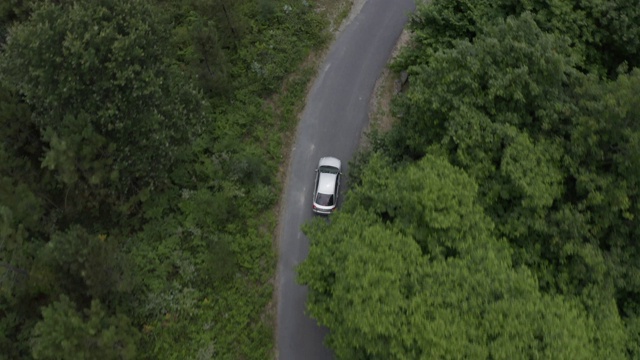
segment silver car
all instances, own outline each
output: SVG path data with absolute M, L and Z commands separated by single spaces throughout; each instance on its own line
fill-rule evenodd
M 313 197 L 313 212 L 320 214 L 330 214 L 335 210 L 338 200 L 341 174 L 341 162 L 339 159 L 332 157 L 324 157 L 320 159 L 316 173 Z

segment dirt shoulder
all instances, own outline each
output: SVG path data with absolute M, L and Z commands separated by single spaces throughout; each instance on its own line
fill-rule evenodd
M 369 124 L 365 130 L 360 142 L 360 149 L 366 148 L 369 144 L 369 140 L 367 134 L 372 128 L 376 128 L 381 132 L 386 132 L 392 127 L 395 120 L 391 113 L 391 104 L 393 97 L 402 89 L 402 80 L 400 75 L 396 74 L 387 67 L 383 71 L 377 80 L 369 104 Z M 401 49 L 408 44 L 410 37 L 409 31 L 405 29 L 401 34 L 391 54 L 390 61 L 395 58 Z

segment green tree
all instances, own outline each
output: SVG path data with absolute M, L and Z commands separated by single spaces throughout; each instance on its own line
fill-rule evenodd
M 328 340 L 339 358 L 351 359 L 484 358 L 506 359 L 521 358 L 590 359 L 606 354 L 611 358 L 623 358 L 626 337 L 622 323 L 614 310 L 611 321 L 596 322 L 592 320 L 581 303 L 569 297 L 541 294 L 534 274 L 525 267 L 514 267 L 511 262 L 511 252 L 507 242 L 494 238 L 492 222 L 484 214 L 476 199 L 477 187 L 469 177 L 440 157 L 428 155 L 416 163 L 391 171 L 382 158 L 375 154 L 363 171 L 362 185 L 354 188 L 342 211 L 328 223 L 318 221 L 305 228 L 311 242 L 309 257 L 299 268 L 299 280 L 309 287 L 308 311 L 331 330 Z M 597 324 L 611 325 L 606 335 L 599 334 Z
M 422 157 L 429 145 L 440 141 L 451 147 L 457 146 L 461 152 L 473 152 L 479 150 L 473 143 L 483 141 L 483 147 L 501 148 L 502 133 L 510 131 L 499 125 L 511 125 L 519 128 L 526 127 L 533 139 L 548 133 L 548 128 L 563 119 L 563 113 L 570 109 L 565 88 L 575 82 L 576 72 L 573 67 L 575 63 L 567 39 L 541 31 L 529 13 L 517 18 L 511 18 L 487 29 L 471 43 L 466 41 L 458 42 L 455 48 L 437 53 L 430 62 L 424 62 L 412 68 L 411 87 L 407 94 L 400 97 L 396 104 L 398 113 L 402 113 L 402 120 L 391 134 L 392 148 L 416 158 Z M 484 139 L 468 135 L 481 132 L 489 133 Z M 486 160 L 494 163 L 500 159 L 496 158 Z M 471 162 L 482 159 L 467 159 Z M 497 165 L 488 162 L 487 166 Z
M 311 73 L 308 69 L 288 77 L 322 39 L 324 11 L 311 2 L 291 2 L 284 0 L 91 1 L 7 0 L 0 3 L 0 32 L 11 22 L 12 30 L 1 33 L 0 76 L 0 233 L 0 357 L 21 358 L 72 356 L 53 343 L 88 329 L 77 320 L 88 322 L 87 309 L 98 299 L 107 319 L 126 315 L 142 333 L 136 358 L 222 357 L 264 359 L 273 354 L 272 317 L 266 310 L 273 293 L 271 278 L 275 259 L 271 239 L 272 217 L 263 211 L 273 208 L 279 184 L 274 180 L 282 145 L 281 133 L 272 129 L 289 130 Z M 29 341 L 43 308 L 59 309 L 75 322 L 67 335 L 45 336 L 56 326 L 43 324 L 36 341 Z M 75 306 L 57 304 L 59 296 L 66 296 Z M 192 89 L 199 84 L 209 101 Z M 89 336 L 77 340 L 84 343 L 94 341 Z M 275 94 L 284 85 L 287 94 Z M 69 325 L 56 318 L 55 324 Z
M 37 132 L 30 119 L 30 113 L 27 106 L 21 103 L 15 92 L 8 91 L 4 86 L 0 86 L 0 126 L 3 130 L 0 134 L 0 315 L 0 353 L 7 358 L 25 358 L 29 352 L 28 344 L 24 340 L 24 334 L 30 331 L 35 321 L 33 315 L 34 298 L 32 284 L 32 261 L 39 248 L 43 245 L 42 236 L 45 228 L 51 224 L 51 219 L 45 216 L 47 209 L 46 200 L 39 191 L 42 178 L 38 159 L 32 156 L 41 144 Z
M 431 58 L 439 51 L 454 48 L 458 41 L 465 40 L 473 42 L 476 37 L 483 34 L 494 24 L 511 16 L 519 17 L 526 13 L 530 13 L 537 26 L 546 33 L 571 38 L 570 48 L 577 61 L 578 68 L 585 72 L 593 72 L 615 78 L 621 66 L 637 67 L 640 48 L 640 32 L 637 25 L 640 18 L 637 1 L 611 0 L 526 0 L 471 1 L 465 0 L 445 1 L 435 0 L 419 4 L 416 12 L 411 18 L 410 27 L 413 32 L 413 46 L 405 50 L 395 66 L 396 69 L 406 69 L 414 65 L 431 62 Z
M 109 316 L 97 300 L 92 301 L 91 307 L 79 313 L 74 305 L 67 297 L 63 296 L 59 300 L 42 310 L 43 319 L 35 326 L 31 340 L 33 358 L 38 359 L 132 359 L 136 358 L 136 343 L 139 335 L 136 329 L 131 326 L 128 319 L 123 315 Z
M 640 20 L 640 12 L 637 1 L 603 0 L 574 0 L 570 1 L 554 0 L 535 0 L 523 1 L 501 0 L 494 3 L 497 12 L 505 16 L 512 15 L 518 16 L 525 12 L 533 12 L 537 25 L 546 32 L 564 35 L 572 39 L 572 47 L 580 60 L 580 67 L 586 71 L 600 73 L 614 77 L 619 67 L 624 65 L 635 67 L 639 66 L 638 57 L 640 50 L 640 30 L 637 25 Z
M 144 193 L 145 189 L 160 188 L 166 184 L 171 167 L 183 156 L 181 152 L 201 129 L 202 105 L 199 94 L 180 78 L 180 73 L 169 64 L 168 29 L 163 19 L 153 7 L 142 1 L 101 0 L 58 5 L 48 2 L 39 3 L 29 20 L 12 28 L 1 61 L 3 79 L 20 93 L 33 112 L 37 127 L 46 145 L 43 163 L 56 177 L 61 196 L 56 199 L 64 209 L 106 218 L 105 203 L 111 210 L 130 211 L 128 200 Z
M 591 76 L 576 92 L 578 110 L 571 123 L 570 140 L 564 144 L 567 155 L 566 196 L 565 201 L 573 203 L 583 211 L 588 235 L 591 241 L 607 253 L 607 267 L 618 291 L 620 304 L 634 308 L 640 300 L 637 296 L 640 292 L 640 268 L 635 260 L 640 252 L 637 241 L 640 218 L 638 203 L 640 196 L 640 125 L 640 113 L 637 106 L 637 94 L 640 89 L 640 72 L 636 69 L 632 73 L 620 75 L 616 81 L 601 82 Z
M 615 71 L 627 55 L 616 53 L 614 62 L 599 57 L 601 42 L 609 30 L 594 14 L 605 8 L 614 11 L 606 16 L 616 18 L 617 26 L 627 22 L 613 10 L 627 5 L 616 2 L 503 1 L 495 3 L 506 16 L 512 13 L 522 14 L 502 21 L 499 11 L 479 29 L 471 42 L 464 36 L 437 52 L 414 56 L 410 89 L 395 103 L 401 120 L 386 139 L 385 149 L 397 160 L 404 158 L 419 159 L 429 153 L 441 153 L 471 176 L 479 186 L 479 202 L 496 225 L 498 236 L 507 238 L 513 248 L 513 261 L 518 266 L 525 265 L 533 271 L 543 292 L 548 295 L 559 293 L 579 300 L 600 332 L 594 342 L 613 346 L 596 346 L 598 357 L 609 357 L 608 351 L 618 354 L 620 348 L 636 349 L 632 339 L 637 337 L 636 318 L 640 289 L 637 260 L 638 248 L 638 172 L 640 156 L 638 145 L 638 70 L 623 67 L 615 74 L 616 80 L 602 80 L 602 73 Z M 621 346 L 620 316 L 628 326 L 629 342 Z M 622 31 L 630 39 L 630 50 L 634 47 L 634 30 Z M 416 24 L 428 29 L 431 25 L 427 22 Z M 630 19 L 635 16 L 635 9 L 629 12 Z
M 74 226 L 65 232 L 55 233 L 47 244 L 40 251 L 34 265 L 44 274 L 49 274 L 39 279 L 32 279 L 47 281 L 51 275 L 55 280 L 50 285 L 42 284 L 41 288 L 50 288 L 50 295 L 66 294 L 78 304 L 89 306 L 89 299 L 99 299 L 105 304 L 116 305 L 123 302 L 119 301 L 123 295 L 132 290 L 136 279 L 133 273 L 128 256 L 120 250 L 122 245 L 118 243 L 118 238 L 109 236 L 105 234 L 91 234 L 81 227 Z
M 0 3 L 0 44 L 4 44 L 8 29 L 12 23 L 25 20 L 30 14 L 31 7 L 36 0 L 10 0 Z
M 491 14 L 495 7 L 492 1 L 483 0 L 479 1 L 465 0 L 434 0 L 432 1 L 418 3 L 416 10 L 411 16 L 408 27 L 412 32 L 412 44 L 409 50 L 404 50 L 398 59 L 394 61 L 393 67 L 398 70 L 403 70 L 420 63 L 428 63 L 430 58 L 439 51 L 454 47 L 455 43 L 461 40 L 471 41 L 483 30 L 487 23 L 494 20 Z
M 573 66 L 575 62 L 566 39 L 542 32 L 529 12 L 518 18 L 510 18 L 484 30 L 473 42 L 461 42 L 453 49 L 440 52 L 414 76 L 411 90 L 396 103 L 403 118 L 389 136 L 392 150 L 418 158 L 436 144 L 446 153 L 452 163 L 462 168 L 479 183 L 480 202 L 494 221 L 501 236 L 506 236 L 516 247 L 515 260 L 551 274 L 539 274 L 542 286 L 557 286 L 553 272 L 572 255 L 562 247 L 579 248 L 586 230 L 579 211 L 571 206 L 563 207 L 556 202 L 565 194 L 564 144 L 560 140 L 570 128 L 567 124 L 576 107 L 570 89 L 577 87 L 583 79 Z

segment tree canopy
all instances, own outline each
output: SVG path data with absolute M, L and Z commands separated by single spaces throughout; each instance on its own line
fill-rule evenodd
M 638 271 L 638 167 L 640 159 L 638 98 L 640 78 L 637 62 L 638 3 L 611 1 L 433 1 L 420 5 L 409 23 L 413 38 L 391 67 L 409 72 L 409 86 L 393 100 L 393 111 L 398 119 L 388 133 L 374 135 L 373 146 L 358 157 L 349 193 L 341 212 L 327 224 L 315 224 L 306 229 L 311 242 L 310 256 L 300 269 L 300 280 L 310 287 L 309 311 L 331 330 L 330 343 L 340 358 L 637 358 L 639 292 Z
M 136 343 L 138 335 L 137 331 L 131 327 L 126 318 L 121 316 L 113 317 L 107 316 L 99 301 L 92 302 L 91 307 L 83 314 L 78 313 L 69 299 L 63 296 L 61 299 L 43 310 L 43 320 L 36 325 L 32 342 L 34 359 L 93 359 L 97 357 L 101 359 L 136 359 Z
M 0 359 L 200 359 L 223 358 L 265 359 L 273 355 L 272 281 L 275 271 L 275 255 L 272 247 L 273 211 L 281 185 L 277 178 L 287 133 L 292 132 L 314 64 L 303 63 L 312 50 L 319 50 L 328 40 L 327 19 L 337 5 L 279 0 L 152 1 L 99 0 L 57 1 L 0 1 L 0 156 Z
M 29 19 L 11 29 L 3 55 L 3 72 L 8 85 L 19 92 L 32 111 L 33 125 L 44 142 L 43 167 L 49 169 L 65 189 L 65 205 L 71 207 L 83 198 L 82 211 L 98 211 L 105 202 L 120 205 L 147 188 L 165 186 L 171 166 L 180 158 L 179 151 L 197 136 L 202 127 L 202 99 L 197 91 L 181 80 L 180 74 L 167 64 L 170 60 L 167 23 L 154 8 L 145 2 L 108 0 L 96 2 L 78 2 L 64 6 L 46 2 L 37 8 Z M 83 199 L 93 199 L 90 204 Z
M 598 324 L 576 300 L 557 294 L 546 294 L 540 291 L 534 274 L 525 267 L 513 267 L 508 242 L 494 238 L 492 223 L 477 203 L 475 183 L 461 170 L 453 167 L 445 159 L 428 155 L 416 163 L 385 173 L 385 161 L 374 155 L 364 171 L 363 184 L 352 191 L 343 212 L 333 217 L 330 224 L 319 221 L 308 226 L 306 231 L 312 242 L 309 258 L 299 267 L 299 279 L 310 288 L 308 311 L 330 329 L 329 341 L 339 358 L 359 359 L 482 358 L 506 359 L 524 358 L 584 359 L 599 358 L 606 354 L 608 358 L 624 358 L 624 327 L 619 317 L 606 323 L 617 338 L 603 342 L 599 341 Z M 383 175 L 385 180 L 378 182 L 378 175 Z

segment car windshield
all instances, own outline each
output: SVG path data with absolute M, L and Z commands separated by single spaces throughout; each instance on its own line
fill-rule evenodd
M 319 171 L 325 173 L 338 174 L 339 172 L 340 171 L 336 168 L 331 166 L 321 166 L 319 169 Z
M 315 203 L 322 206 L 333 206 L 334 204 L 334 195 L 330 194 L 326 194 L 318 193 L 315 200 Z

